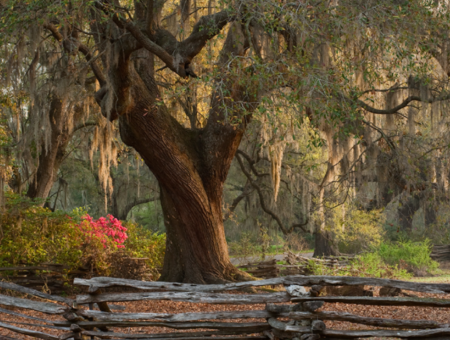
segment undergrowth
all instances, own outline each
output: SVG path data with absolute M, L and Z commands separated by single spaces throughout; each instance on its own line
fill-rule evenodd
M 58 211 L 53 212 L 48 209 L 40 207 L 38 203 L 15 194 L 5 193 L 6 203 L 0 216 L 0 267 L 14 267 L 20 265 L 38 265 L 44 263 L 64 264 L 68 268 L 66 274 L 81 268 L 89 270 L 97 275 L 108 275 L 114 265 L 114 253 L 118 251 L 127 253 L 132 257 L 147 257 L 146 266 L 150 271 L 156 272 L 157 268 L 162 266 L 165 246 L 165 235 L 154 234 L 133 223 L 118 221 L 111 216 L 94 220 L 81 209 L 77 209 L 70 213 Z
M 431 252 L 431 243 L 428 239 L 422 242 L 413 242 L 408 240 L 392 243 L 382 242 L 378 247 L 373 248 L 371 252 L 367 252 L 357 256 L 351 261 L 348 266 L 331 268 L 311 260 L 308 267 L 313 275 L 321 275 L 353 276 L 383 278 L 400 279 L 410 279 L 415 275 L 432 274 L 436 272 L 439 266 L 437 262 L 432 260 L 430 256 Z
M 432 249 L 431 241 L 428 239 L 422 242 L 414 242 L 410 240 L 403 240 L 393 243 L 382 243 L 378 249 L 378 252 L 381 258 L 387 263 L 391 265 L 395 264 L 413 273 L 423 272 L 432 273 L 439 268 L 439 264 L 430 257 Z
M 357 257 L 350 261 L 349 265 L 341 267 L 330 267 L 312 260 L 309 261 L 308 267 L 312 275 L 344 276 L 372 277 L 377 278 L 404 279 L 410 279 L 413 275 L 406 270 L 400 268 L 396 265 L 390 265 L 385 263 L 379 254 L 375 253 L 366 253 Z

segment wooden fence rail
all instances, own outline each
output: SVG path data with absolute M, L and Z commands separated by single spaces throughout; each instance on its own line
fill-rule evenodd
M 435 246 L 434 246 L 430 255 L 431 258 L 436 261 L 442 262 L 449 261 L 450 259 L 450 245 L 437 245 Z
M 319 295 L 324 286 L 377 286 L 444 295 L 450 293 L 450 284 L 415 283 L 397 280 L 351 277 L 307 276 L 288 276 L 256 281 L 224 284 L 206 285 L 160 282 L 150 282 L 103 277 L 88 279 L 75 279 L 74 284 L 88 287 L 89 294 L 79 295 L 73 299 L 54 296 L 7 282 L 0 282 L 0 289 L 34 296 L 46 301 L 38 301 L 15 296 L 0 295 L 0 305 L 37 311 L 51 315 L 59 315 L 61 320 L 55 321 L 29 316 L 18 311 L 0 308 L 0 312 L 17 317 L 28 318 L 29 322 L 0 321 L 0 327 L 16 333 L 46 340 L 67 339 L 177 339 L 196 340 L 210 338 L 215 340 L 250 339 L 286 339 L 305 340 L 328 339 L 350 339 L 380 337 L 423 339 L 450 339 L 450 325 L 428 320 L 403 320 L 363 316 L 355 314 L 320 310 L 325 303 L 363 304 L 367 305 L 424 306 L 442 308 L 450 308 L 450 299 L 403 297 L 339 296 Z M 111 301 L 167 300 L 200 303 L 219 304 L 266 305 L 262 308 L 237 311 L 168 314 L 170 313 L 128 313 L 123 311 L 111 312 Z M 326 328 L 326 320 L 347 322 L 383 328 L 346 331 Z M 269 285 L 283 285 L 286 291 L 273 293 L 237 294 L 233 291 Z M 129 333 L 130 329 L 165 327 L 175 330 L 167 333 L 139 332 Z M 143 291 L 135 293 L 107 293 L 109 287 L 130 287 Z M 30 325 L 59 330 L 59 336 L 27 329 Z M 101 310 L 92 310 L 95 302 Z M 84 304 L 89 304 L 90 309 L 80 308 Z M 309 291 L 303 287 L 312 287 Z

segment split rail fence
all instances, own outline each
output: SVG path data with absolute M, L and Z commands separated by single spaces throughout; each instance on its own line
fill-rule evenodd
M 226 340 L 243 339 L 288 339 L 305 340 L 328 339 L 349 339 L 379 337 L 425 339 L 450 339 L 450 325 L 428 320 L 404 320 L 368 317 L 345 313 L 319 310 L 326 303 L 340 303 L 379 306 L 418 306 L 442 308 L 450 308 L 450 299 L 402 297 L 332 296 L 316 296 L 322 286 L 377 286 L 444 295 L 450 293 L 450 284 L 415 283 L 396 280 L 351 277 L 303 276 L 288 276 L 257 281 L 224 284 L 206 285 L 142 281 L 100 277 L 89 279 L 75 279 L 74 284 L 88 287 L 88 294 L 78 295 L 75 300 L 47 294 L 7 282 L 0 282 L 0 289 L 13 291 L 44 299 L 46 302 L 0 294 L 0 305 L 8 307 L 0 309 L 1 313 L 30 319 L 29 323 L 22 322 L 0 321 L 0 328 L 4 328 L 21 335 L 28 335 L 45 340 L 70 339 L 150 339 L 154 340 L 173 339 L 195 340 L 202 339 Z M 123 311 L 111 312 L 111 302 L 140 301 L 146 300 L 169 300 L 196 303 L 242 305 L 266 305 L 258 310 L 252 309 L 236 311 L 168 314 L 164 313 L 128 313 Z M 348 331 L 330 329 L 325 326 L 325 320 L 342 321 L 371 326 L 382 327 L 382 329 L 352 330 Z M 283 285 L 287 290 L 279 292 L 246 294 L 234 291 L 269 285 Z M 111 329 L 129 329 L 140 327 L 164 327 L 177 330 L 169 333 L 127 333 Z M 16 310 L 27 309 L 61 317 L 60 321 L 32 317 Z M 27 329 L 27 325 L 59 329 L 59 336 Z M 119 293 L 106 291 L 111 287 L 122 287 L 133 288 L 136 292 Z M 94 310 L 94 303 L 101 310 Z M 309 291 L 303 287 L 312 287 Z M 9 340 L 14 338 L 2 337 Z
M 445 262 L 450 261 L 450 245 L 438 245 L 434 246 L 430 256 L 433 260 L 440 262 Z
M 19 265 L 12 267 L 0 267 L 0 281 L 3 280 L 15 283 L 22 286 L 39 290 L 50 292 L 54 294 L 70 291 L 72 287 L 73 281 L 76 277 L 80 277 L 85 278 L 95 276 L 99 273 L 87 266 L 74 270 L 63 264 L 45 263 L 37 265 Z M 148 273 L 148 269 L 145 262 L 149 258 L 138 258 L 129 256 L 126 252 L 115 252 L 110 256 L 114 256 L 110 261 L 114 264 L 111 268 L 114 275 L 129 279 L 151 279 L 153 275 Z

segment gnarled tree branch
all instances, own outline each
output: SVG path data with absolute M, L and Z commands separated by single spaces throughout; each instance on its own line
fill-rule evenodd
M 67 39 L 64 39 L 63 35 L 59 32 L 55 25 L 51 23 L 46 23 L 48 24 L 44 24 L 44 28 L 50 31 L 55 39 L 63 43 L 65 50 L 69 53 L 74 53 L 73 48 L 77 48 L 81 53 L 83 53 L 86 59 L 89 63 L 92 70 L 96 78 L 99 82 L 102 87 L 106 84 L 106 79 L 99 67 L 95 61 L 88 47 L 82 44 L 77 40 L 72 37 Z
M 240 202 L 246 197 L 252 193 L 253 191 L 252 187 L 249 182 L 247 182 L 243 189 L 242 193 L 235 198 L 232 203 L 228 210 L 223 219 L 224 222 L 228 220 L 235 210 Z
M 441 101 L 445 101 L 450 99 L 450 94 L 448 94 L 437 98 L 425 100 L 418 96 L 410 96 L 406 98 L 403 102 L 396 106 L 390 109 L 377 109 L 367 104 L 361 100 L 357 100 L 357 105 L 361 107 L 365 110 L 372 113 L 377 114 L 396 114 L 400 110 L 408 106 L 411 102 L 415 101 L 427 103 L 432 103 Z M 345 100 L 348 101 L 353 102 L 351 99 L 345 97 Z
M 242 171 L 247 178 L 252 187 L 257 191 L 260 202 L 261 207 L 265 213 L 269 215 L 275 220 L 283 234 L 286 235 L 292 233 L 295 228 L 299 228 L 306 232 L 307 232 L 303 227 L 309 222 L 307 221 L 301 224 L 293 224 L 287 229 L 283 224 L 279 216 L 274 212 L 266 205 L 262 191 L 258 184 L 253 180 L 251 175 L 245 167 L 241 158 L 241 153 L 236 153 L 236 158 L 239 164 Z

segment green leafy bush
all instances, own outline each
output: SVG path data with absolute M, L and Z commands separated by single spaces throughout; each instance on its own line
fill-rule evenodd
M 321 263 L 311 260 L 309 262 L 308 268 L 313 275 L 349 276 L 383 278 L 398 279 L 409 279 L 412 275 L 404 269 L 400 269 L 397 265 L 390 265 L 385 263 L 379 254 L 375 253 L 366 253 L 356 257 L 351 261 L 348 266 L 343 267 L 331 268 Z
M 3 212 L 0 216 L 0 267 L 10 267 L 24 264 L 29 265 L 36 265 L 47 262 L 65 265 L 69 268 L 67 272 L 81 268 L 86 268 L 100 275 L 109 275 L 111 264 L 111 254 L 119 250 L 114 235 L 108 235 L 108 240 L 102 235 L 96 237 L 100 230 L 94 230 L 86 233 L 86 229 L 102 220 L 86 222 L 86 212 L 79 208 L 69 214 L 59 211 L 52 212 L 45 208 L 39 207 L 37 203 L 15 194 L 5 193 L 6 203 Z M 128 236 L 123 245 L 126 252 L 134 257 L 145 257 L 147 267 L 155 275 L 158 268 L 162 266 L 165 248 L 165 235 L 154 234 L 133 223 L 124 222 Z M 114 228 L 105 228 L 109 232 L 115 232 Z M 121 224 L 111 217 L 110 220 L 117 224 Z M 108 226 L 109 220 L 104 219 Z
M 160 268 L 162 268 L 165 253 L 166 241 L 166 235 L 164 234 L 153 233 L 149 230 L 143 228 L 137 224 L 132 222 L 124 222 L 124 226 L 127 228 L 128 238 L 124 244 L 126 250 L 130 255 L 134 257 L 147 258 L 146 263 L 147 267 L 155 279 L 159 274 Z
M 256 242 L 252 240 L 252 236 L 251 234 L 247 232 L 243 232 L 241 235 L 240 240 L 235 242 L 230 242 L 229 245 L 229 251 L 230 255 L 233 255 L 239 257 L 245 258 L 253 256 L 258 252 L 258 248 Z
M 378 253 L 385 262 L 392 265 L 395 264 L 412 272 L 416 273 L 420 271 L 432 272 L 440 266 L 436 261 L 432 260 L 430 256 L 432 249 L 431 241 L 428 239 L 422 242 L 415 242 L 408 240 L 399 241 L 395 243 L 382 243 L 378 249 Z
M 77 216 L 59 212 L 54 212 L 38 206 L 28 199 L 15 195 L 6 193 L 6 205 L 0 219 L 0 266 L 5 267 L 23 264 L 35 265 L 45 262 L 49 262 L 65 264 L 71 268 L 75 268 L 85 262 L 89 252 L 97 246 L 102 246 L 94 241 L 83 253 L 83 232 L 77 228 Z
M 330 268 L 322 264 L 311 260 L 309 264 L 309 268 L 312 273 L 317 275 L 355 276 L 400 279 L 408 279 L 415 275 L 421 274 L 425 272 L 432 272 L 438 269 L 438 263 L 430 258 L 431 250 L 431 243 L 428 239 L 422 242 L 402 241 L 394 243 L 381 243 L 378 247 L 373 249 L 372 252 L 366 252 L 352 260 L 348 266 L 339 268 Z
M 366 253 L 356 257 L 356 258 L 350 262 L 350 271 L 352 272 L 352 276 L 371 277 L 379 278 L 402 279 L 408 279 L 413 276 L 409 273 L 405 269 L 399 268 L 397 264 L 387 264 L 378 253 Z
M 342 211 L 343 207 L 339 207 L 334 213 L 334 225 L 331 231 L 335 236 L 340 252 L 350 254 L 355 254 L 370 250 L 379 246 L 384 236 L 383 223 L 383 214 L 381 210 L 375 210 L 369 211 L 359 210 L 355 208 L 350 208 L 345 215 L 345 218 L 341 217 L 344 215 Z

